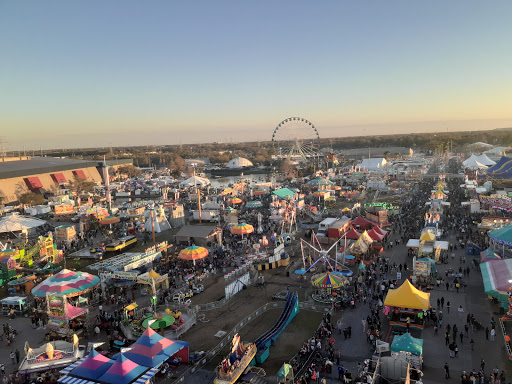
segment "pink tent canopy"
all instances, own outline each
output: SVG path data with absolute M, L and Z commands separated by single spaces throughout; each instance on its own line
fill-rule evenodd
M 367 233 L 373 240 L 380 241 L 384 238 L 384 235 L 382 235 L 375 230 L 375 228 L 373 228 L 373 229 L 367 232 Z
M 352 229 L 345 233 L 342 237 L 342 239 L 346 238 L 347 239 L 352 239 L 357 240 L 362 235 L 354 229 L 352 227 Z
M 87 308 L 76 307 L 68 303 L 67 304 L 66 306 L 68 318 L 71 319 L 75 318 L 81 315 L 87 313 Z
M 378 226 L 375 226 L 373 229 L 377 232 L 384 236 L 387 235 L 388 231 L 385 230 Z

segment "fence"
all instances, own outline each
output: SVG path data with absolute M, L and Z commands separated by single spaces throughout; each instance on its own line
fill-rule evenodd
M 195 373 L 214 358 L 226 345 L 230 345 L 234 335 L 244 326 L 270 309 L 284 308 L 286 303 L 284 302 L 276 302 L 274 303 L 267 303 L 253 312 L 242 320 L 227 334 L 224 337 L 220 343 L 206 354 L 197 364 L 184 372 L 176 379 L 171 383 L 176 384 L 185 382 L 185 379 Z
M 284 308 L 286 303 L 285 301 L 279 301 L 265 304 L 240 321 L 228 334 L 226 334 L 220 343 L 206 354 L 195 366 L 191 367 L 180 375 L 179 377 L 172 382 L 172 384 L 184 383 L 185 379 L 193 374 L 203 367 L 215 357 L 226 345 L 230 345 L 234 335 L 240 331 L 240 329 L 256 318 L 269 310 L 274 309 Z M 330 307 L 323 306 L 309 303 L 299 302 L 299 306 L 301 310 L 321 312 L 322 313 L 329 313 Z

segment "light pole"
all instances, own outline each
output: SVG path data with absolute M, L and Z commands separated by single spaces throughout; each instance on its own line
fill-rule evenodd
M 194 184 L 196 191 L 198 203 L 199 220 L 199 224 L 202 224 L 201 211 L 200 192 L 199 188 L 197 187 L 196 174 L 195 169 L 196 171 L 196 163 L 192 163 L 193 169 L 194 170 L 193 174 L 194 180 Z

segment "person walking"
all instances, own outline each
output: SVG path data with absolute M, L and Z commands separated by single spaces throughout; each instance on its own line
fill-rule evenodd
M 490 334 L 490 339 L 491 341 L 495 341 L 495 337 L 496 331 L 493 327 L 493 329 L 491 329 Z
M 19 364 L 20 354 L 19 350 L 17 348 L 15 352 L 16 360 L 17 364 Z
M 11 359 L 13 366 L 15 363 L 15 352 L 13 351 L 11 351 L 10 355 L 9 355 Z
M 98 338 L 99 338 L 100 333 L 100 329 L 99 326 L 96 326 L 94 329 L 94 331 L 97 339 Z
M 464 312 L 463 307 L 461 306 L 459 306 L 458 311 L 458 315 L 460 319 L 462 319 Z
M 447 301 L 447 311 L 449 315 L 450 312 L 450 301 Z
M 449 366 L 447 362 L 446 362 L 444 366 L 445 373 L 445 377 L 446 379 L 450 379 L 450 375 Z

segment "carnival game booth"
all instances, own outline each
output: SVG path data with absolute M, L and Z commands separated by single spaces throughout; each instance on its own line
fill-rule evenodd
M 508 311 L 509 303 L 509 291 L 512 286 L 512 259 L 498 259 L 481 263 L 480 268 L 484 285 L 484 292 L 491 298 L 497 300 L 505 311 Z
M 384 303 L 386 307 L 386 311 L 390 320 L 390 325 L 395 329 L 407 329 L 407 323 L 409 318 L 409 329 L 415 329 L 422 330 L 424 326 L 423 311 L 430 309 L 430 293 L 423 292 L 414 287 L 407 278 L 399 288 L 395 289 L 389 290 Z
M 72 343 L 64 341 L 54 341 L 46 343 L 40 347 L 31 349 L 27 340 L 24 347 L 25 355 L 19 366 L 18 370 L 22 378 L 27 382 L 35 381 L 36 377 L 44 373 L 46 378 L 57 380 L 60 375 L 58 371 L 83 358 L 85 351 L 85 346 L 78 345 L 78 338 L 75 336 Z
M 21 316 L 27 312 L 27 297 L 14 296 L 12 297 L 8 297 L 1 300 L 2 314 L 4 316 L 11 316 L 9 317 Z
M 436 235 L 433 231 L 427 228 L 421 233 L 420 239 L 409 239 L 406 247 L 412 249 L 412 254 L 417 256 L 420 258 L 424 257 L 428 257 L 434 259 L 436 263 L 440 263 L 441 256 L 443 251 L 448 251 L 449 247 L 449 241 L 444 241 L 436 240 Z
M 149 328 L 126 352 L 121 352 L 110 359 L 94 350 L 86 357 L 78 361 L 61 371 L 62 377 L 57 381 L 61 384 L 145 384 L 155 376 L 164 362 L 175 363 L 179 361 L 184 363 L 188 361 L 188 343 L 168 339 L 159 335 Z
M 392 357 L 399 358 L 403 359 L 410 363 L 414 368 L 421 370 L 423 361 L 422 353 L 423 349 L 423 339 L 415 338 L 410 335 L 411 334 L 407 332 L 402 335 L 395 335 L 392 342 L 391 347 L 391 353 Z
M 502 228 L 491 231 L 488 234 L 490 243 L 490 247 L 503 258 L 512 256 L 512 225 L 509 225 Z

